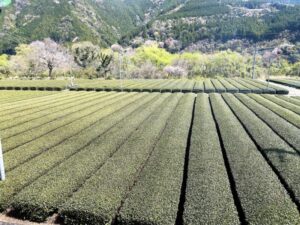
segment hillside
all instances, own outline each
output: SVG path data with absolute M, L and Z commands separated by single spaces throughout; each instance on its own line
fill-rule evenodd
M 142 0 L 138 1 L 128 0 L 124 1 L 118 0 L 75 0 L 71 1 L 63 0 L 16 0 L 7 8 L 3 9 L 0 19 L 1 33 L 0 32 L 1 39 L 0 48 L 5 51 L 11 50 L 17 43 L 26 42 L 47 37 L 50 37 L 58 42 L 67 42 L 71 41 L 77 36 L 82 40 L 91 40 L 95 43 L 104 46 L 110 45 L 118 40 L 123 35 L 141 24 L 156 12 L 158 3 L 153 2 L 149 0 Z
M 238 39 L 244 39 L 252 42 L 267 41 L 279 38 L 281 39 L 285 38 L 294 43 L 300 40 L 300 5 L 296 4 L 300 1 L 242 1 L 232 0 L 220 1 L 216 0 L 208 1 L 190 0 L 175 9 L 161 15 L 153 20 L 147 25 L 147 29 L 141 28 L 130 35 L 123 37 L 122 41 L 129 44 L 132 39 L 143 37 L 146 39 L 153 39 L 164 42 L 170 38 L 180 42 L 175 50 L 182 50 L 200 41 L 207 40 L 225 43 L 228 41 Z M 207 46 L 207 43 L 200 43 L 203 47 L 203 44 Z M 290 4 L 283 4 L 279 2 L 284 2 Z
M 109 46 L 114 43 L 119 42 L 125 45 L 131 45 L 151 39 L 161 42 L 167 42 L 170 38 L 179 42 L 174 49 L 168 49 L 176 51 L 188 48 L 202 41 L 209 40 L 215 42 L 219 41 L 223 43 L 235 39 L 244 39 L 248 41 L 261 41 L 279 38 L 283 36 L 292 42 L 297 42 L 300 38 L 300 11 L 299 0 L 283 1 L 284 0 L 262 1 L 253 0 L 249 1 L 231 0 L 218 1 L 196 0 L 70 0 L 16 0 L 8 7 L 3 9 L 0 15 L 0 53 L 12 53 L 15 46 L 21 43 L 28 43 L 32 41 L 49 37 L 60 43 L 71 42 L 76 36 L 81 40 L 89 40 L 102 46 Z

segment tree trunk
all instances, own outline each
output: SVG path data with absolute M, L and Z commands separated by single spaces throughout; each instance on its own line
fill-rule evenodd
M 49 76 L 51 80 L 54 80 L 54 77 L 52 77 L 53 68 L 51 66 L 49 69 Z

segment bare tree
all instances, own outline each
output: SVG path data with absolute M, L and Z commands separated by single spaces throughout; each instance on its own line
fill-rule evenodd
M 56 68 L 65 68 L 73 62 L 72 57 L 67 50 L 63 47 L 59 45 L 59 44 L 48 38 L 42 41 L 36 41 L 32 42 L 29 46 L 32 50 L 29 54 L 28 58 L 29 56 L 30 61 L 34 63 L 36 67 L 40 68 L 40 70 L 48 70 L 48 76 L 52 79 L 56 78 L 53 75 L 53 70 Z
M 177 66 L 167 66 L 164 68 L 164 72 L 166 73 L 170 76 L 176 78 L 183 78 L 187 77 L 188 73 L 184 68 Z
M 263 59 L 264 67 L 265 65 L 268 69 L 268 81 L 271 74 L 271 67 L 273 63 L 277 58 L 279 53 L 278 54 L 277 49 L 272 50 L 274 51 L 266 51 L 263 56 L 262 59 Z

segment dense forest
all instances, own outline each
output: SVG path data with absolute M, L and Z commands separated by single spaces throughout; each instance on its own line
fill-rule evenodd
M 285 5 L 277 3 L 263 5 L 263 1 L 249 1 L 245 2 L 237 1 L 214 1 L 204 1 L 192 0 L 187 2 L 184 6 L 174 13 L 163 15 L 146 25 L 123 37 L 122 42 L 129 43 L 131 39 L 138 35 L 144 37 L 162 40 L 171 37 L 182 42 L 182 49 L 200 40 L 209 39 L 225 41 L 232 39 L 247 39 L 255 42 L 265 40 L 270 40 L 278 37 L 283 31 L 291 31 L 295 34 L 290 37 L 291 41 L 295 42 L 300 39 L 300 5 Z M 157 24 L 165 26 L 161 31 L 156 28 Z M 201 18 L 196 21 L 195 18 Z M 159 34 L 154 34 L 159 31 Z
M 0 70 L 4 76 L 21 76 L 17 70 L 27 71 L 24 76 L 37 77 L 44 76 L 48 70 L 47 63 L 41 62 L 43 66 L 35 65 L 34 60 L 38 60 L 32 53 L 40 51 L 48 53 L 46 45 L 56 46 L 56 57 L 63 59 L 54 70 L 54 74 L 63 75 L 70 73 L 67 68 L 74 64 L 73 72 L 79 70 L 80 76 L 99 77 L 109 74 L 113 77 L 118 77 L 119 71 L 119 56 L 112 50 L 112 46 L 118 46 L 123 49 L 122 54 L 127 65 L 126 70 L 130 77 L 152 77 L 154 73 L 158 77 L 163 77 L 171 71 L 179 76 L 220 76 L 250 76 L 254 56 L 258 64 L 258 73 L 264 75 L 270 71 L 276 75 L 285 74 L 296 75 L 300 73 L 299 65 L 300 57 L 300 0 L 185 0 L 65 0 L 14 0 L 11 5 L 2 9 L 0 16 Z M 91 46 L 96 51 L 93 63 L 89 63 L 85 66 L 75 65 L 73 48 L 77 44 L 84 47 Z M 223 65 L 220 73 L 217 67 Z M 238 59 L 242 65 L 234 63 Z M 106 64 L 107 68 L 101 67 Z

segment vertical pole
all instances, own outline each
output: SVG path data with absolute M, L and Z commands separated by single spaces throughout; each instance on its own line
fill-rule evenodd
M 252 74 L 252 79 L 255 79 L 255 71 L 256 61 L 257 47 L 256 43 L 255 42 L 255 47 L 253 59 Z
M 1 177 L 0 175 L 0 180 L 3 181 L 5 180 L 5 172 L 4 165 L 3 154 L 2 147 L 1 138 L 0 140 L 0 173 Z
M 271 70 L 271 57 L 269 58 L 269 62 L 268 75 L 268 80 L 267 85 L 268 83 L 267 87 L 269 87 L 269 82 Z
M 121 89 L 123 92 L 123 83 L 122 72 L 123 56 L 122 52 L 120 53 L 119 54 L 119 76 L 121 85 Z

